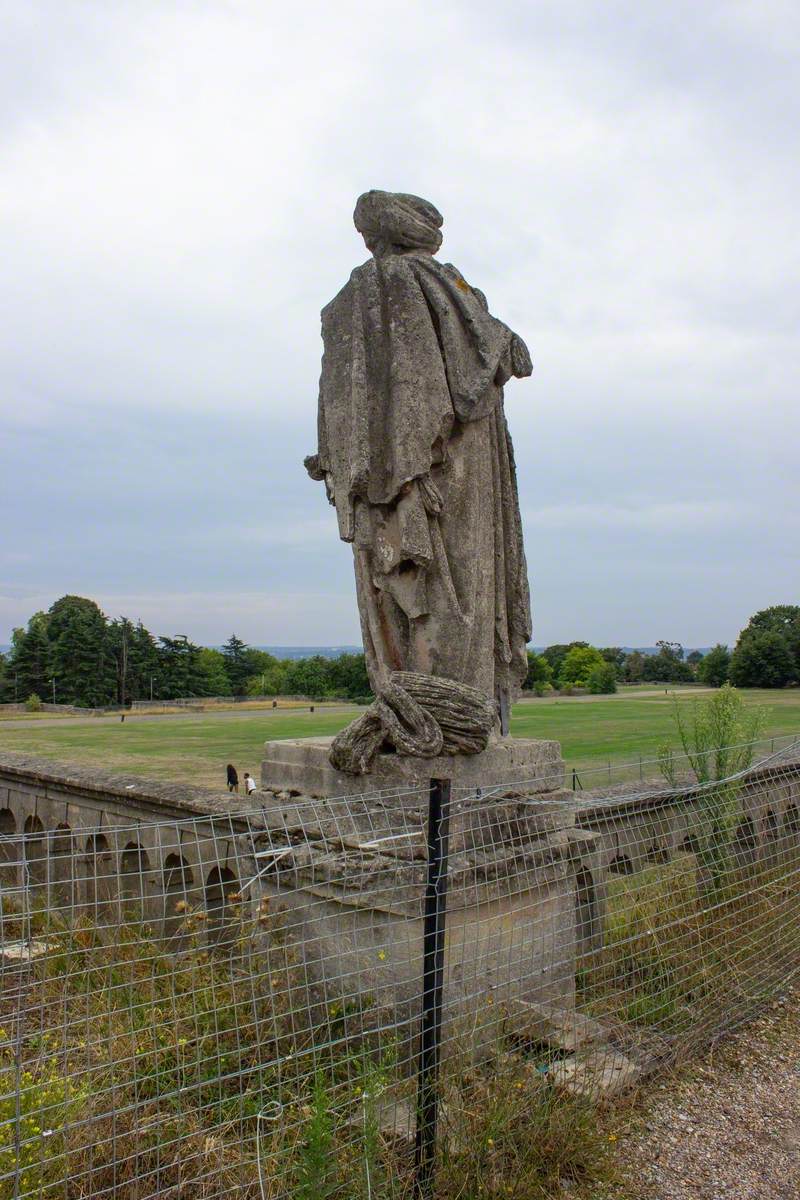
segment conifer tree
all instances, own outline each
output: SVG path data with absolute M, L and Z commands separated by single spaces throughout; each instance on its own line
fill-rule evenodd
M 247 690 L 247 680 L 251 672 L 251 667 L 247 645 L 233 633 L 222 649 L 227 677 L 234 695 L 244 695 Z
M 206 683 L 200 660 L 201 648 L 190 641 L 186 635 L 181 634 L 171 638 L 163 635 L 159 636 L 159 656 L 161 664 L 161 697 L 171 699 L 184 697 L 201 696 L 206 694 Z
M 43 699 L 47 699 L 50 693 L 52 676 L 50 657 L 50 645 L 47 632 L 48 617 L 44 612 L 38 612 L 30 618 L 27 629 L 18 628 L 13 631 L 11 657 L 7 668 L 8 688 L 21 701 L 33 693 Z
M 109 642 L 107 619 L 94 601 L 69 594 L 56 601 L 49 610 L 47 628 L 51 654 L 50 661 L 56 684 L 57 699 L 61 702 L 90 707 L 113 703 L 116 696 L 116 666 Z

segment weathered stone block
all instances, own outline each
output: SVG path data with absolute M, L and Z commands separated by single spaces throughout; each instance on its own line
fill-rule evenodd
M 572 1052 L 583 1046 L 601 1044 L 607 1041 L 608 1032 L 602 1025 L 575 1009 L 511 998 L 506 1007 L 508 1015 L 507 1028 L 509 1033 L 525 1040 L 543 1043 L 555 1048 Z
M 583 1055 L 570 1057 L 557 1063 L 551 1068 L 549 1075 L 554 1085 L 574 1095 L 595 1100 L 615 1095 L 631 1087 L 642 1074 L 642 1069 L 621 1053 L 608 1047 L 603 1047 Z
M 387 753 L 379 754 L 369 775 L 353 776 L 335 770 L 328 757 L 332 739 L 320 737 L 266 742 L 262 770 L 262 788 L 274 791 L 287 790 L 299 795 L 326 798 L 368 794 L 389 789 L 421 794 L 431 778 L 450 779 L 455 797 L 467 791 L 495 789 L 499 786 L 523 791 L 525 795 L 555 790 L 562 786 L 564 766 L 558 741 L 505 738 L 494 741 L 481 754 L 422 758 Z

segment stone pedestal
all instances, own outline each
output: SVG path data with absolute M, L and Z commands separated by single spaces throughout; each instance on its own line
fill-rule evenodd
M 450 779 L 455 796 L 480 789 L 484 791 L 503 785 L 527 795 L 557 790 L 562 787 L 564 766 L 558 741 L 504 738 L 491 742 L 485 751 L 477 755 L 418 758 L 389 753 L 379 754 L 369 775 L 353 776 L 335 770 L 328 759 L 332 738 L 321 737 L 266 742 L 261 777 L 263 790 L 325 799 L 366 794 L 393 789 L 403 793 L 415 793 L 426 789 L 430 778 Z
M 423 978 L 423 918 L 426 883 L 428 787 L 431 777 L 452 781 L 444 990 L 446 1036 L 453 1039 L 461 1029 L 469 1053 L 479 1055 L 498 1043 L 508 1006 L 513 1000 L 573 1008 L 576 946 L 576 875 L 586 839 L 594 845 L 594 836 L 575 829 L 573 794 L 562 790 L 564 768 L 559 742 L 497 738 L 480 755 L 424 759 L 381 753 L 369 775 L 351 776 L 336 771 L 329 762 L 330 737 L 267 742 L 262 766 L 263 814 L 271 833 L 264 836 L 268 856 L 277 839 L 288 847 L 258 882 L 270 911 L 284 912 L 285 935 L 325 1011 L 347 1014 L 354 1028 L 396 1024 L 409 1071 L 417 1036 Z

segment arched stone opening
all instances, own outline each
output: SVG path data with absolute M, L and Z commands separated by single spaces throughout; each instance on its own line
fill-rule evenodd
M 751 868 L 757 859 L 758 841 L 755 826 L 750 816 L 744 816 L 737 826 L 733 837 L 733 854 L 736 865 L 741 869 Z
M 236 939 L 237 914 L 234 910 L 234 897 L 238 897 L 238 882 L 233 872 L 227 867 L 215 867 L 210 872 L 206 880 L 205 897 L 209 946 L 217 949 L 230 948 Z
M 17 830 L 16 819 L 10 809 L 4 807 L 0 812 L 0 887 L 13 888 L 18 887 L 19 848 L 16 838 Z
M 665 864 L 669 862 L 671 857 L 669 849 L 665 846 L 654 841 L 648 848 L 646 853 L 645 858 L 648 863 L 659 864 Z
M 600 927 L 596 890 L 592 874 L 586 867 L 581 867 L 576 874 L 576 953 L 579 967 L 581 957 L 598 948 Z
M 779 858 L 779 851 L 780 831 L 777 817 L 773 809 L 768 809 L 765 815 L 763 827 L 763 837 L 762 860 L 765 866 L 770 867 L 776 865 Z
M 141 919 L 144 915 L 144 907 L 149 894 L 148 884 L 151 876 L 151 865 L 149 856 L 145 848 L 137 842 L 129 841 L 120 855 L 120 892 L 124 905 L 126 919 Z
M 115 860 L 106 837 L 103 833 L 93 833 L 86 838 L 85 848 L 84 867 L 85 871 L 84 888 L 84 896 L 88 918 L 101 923 L 106 923 L 113 918 L 115 902 L 117 898 Z
M 45 887 L 47 883 L 48 866 L 47 859 L 47 845 L 44 827 L 40 817 L 31 814 L 24 823 L 23 853 L 28 882 L 31 887 L 38 888 Z
M 610 862 L 608 868 L 609 872 L 613 874 L 625 875 L 625 876 L 633 874 L 634 870 L 632 862 L 628 856 L 623 854 L 618 854 Z
M 60 822 L 51 835 L 50 846 L 51 867 L 50 872 L 54 896 L 57 902 L 64 905 L 71 905 L 74 901 L 75 864 L 74 845 L 71 827 L 65 822 Z
M 186 916 L 189 909 L 190 893 L 194 885 L 194 874 L 191 867 L 184 857 L 176 853 L 170 853 L 166 858 L 164 864 L 164 899 L 163 936 L 174 942 L 184 943 L 186 935 Z
M 694 834 L 687 834 L 684 838 L 680 845 L 680 851 L 684 853 L 692 854 L 696 856 L 699 854 L 701 848 L 699 838 Z

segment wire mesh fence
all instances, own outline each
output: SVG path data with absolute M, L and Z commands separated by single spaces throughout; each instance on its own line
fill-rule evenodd
M 532 1178 L 581 1170 L 581 1154 L 590 1152 L 593 1104 L 744 1020 L 794 976 L 800 961 L 800 744 L 793 744 L 724 779 L 632 790 L 630 784 L 574 792 L 554 777 L 551 790 L 532 792 L 523 780 L 489 789 L 440 791 L 438 850 L 432 846 L 427 789 L 315 801 L 298 798 L 225 815 L 76 828 L 0 809 L 0 1198 L 123 1197 L 373 1198 L 412 1196 L 420 1181 L 418 1139 L 439 1114 L 430 1193 L 446 1198 L 474 1194 L 478 1179 L 488 1195 L 530 1196 Z

